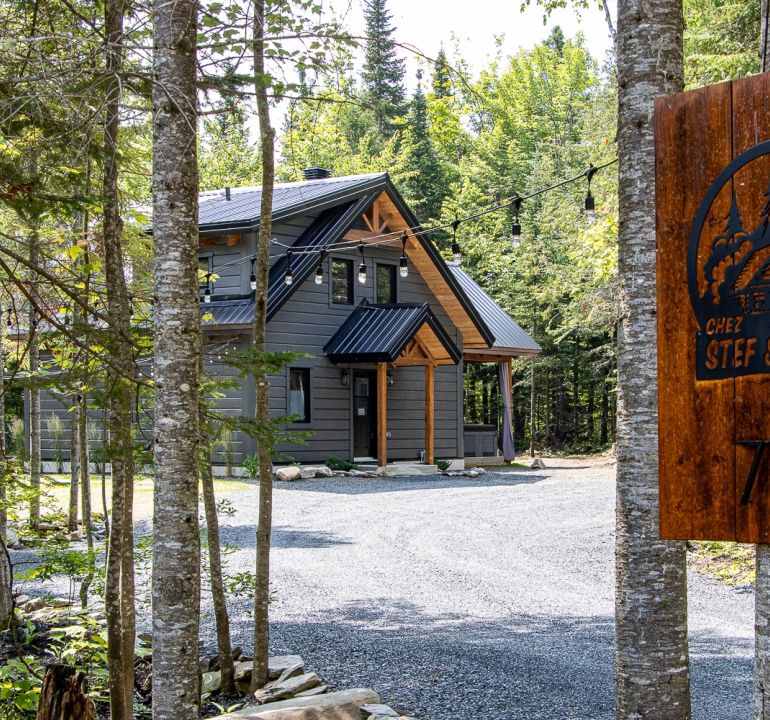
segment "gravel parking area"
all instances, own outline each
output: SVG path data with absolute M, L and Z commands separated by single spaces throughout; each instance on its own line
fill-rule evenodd
M 388 703 L 421 719 L 486 720 L 608 720 L 613 718 L 613 578 L 614 470 L 610 467 L 581 467 L 577 464 L 540 471 L 490 472 L 477 479 L 433 477 L 312 480 L 276 485 L 274 511 L 272 650 L 296 653 L 335 687 L 373 687 Z M 753 592 L 727 587 L 692 572 L 690 592 L 690 618 L 694 719 L 721 720 L 750 716 L 750 688 L 753 645 Z M 253 568 L 257 488 L 232 494 L 236 512 L 223 527 L 224 539 L 240 548 L 228 561 L 233 569 Z M 234 643 L 251 647 L 247 601 L 233 604 Z M 207 642 L 214 642 L 209 624 Z

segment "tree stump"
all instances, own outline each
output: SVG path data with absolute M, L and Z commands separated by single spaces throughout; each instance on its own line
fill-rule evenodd
M 75 669 L 65 665 L 53 664 L 48 667 L 42 685 L 39 706 L 35 720 L 95 720 L 95 707 L 93 701 L 82 691 L 83 673 L 77 673 Z

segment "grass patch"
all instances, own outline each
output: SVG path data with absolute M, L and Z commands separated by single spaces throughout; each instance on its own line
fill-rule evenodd
M 753 545 L 718 541 L 694 541 L 688 543 L 688 557 L 689 565 L 697 571 L 715 578 L 728 585 L 737 586 L 752 584 L 755 580 L 755 550 Z

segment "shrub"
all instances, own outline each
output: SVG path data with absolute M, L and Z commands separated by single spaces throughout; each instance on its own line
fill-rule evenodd
M 439 471 L 443 473 L 447 471 L 451 465 L 451 461 L 444 459 L 436 460 L 436 465 Z
M 329 456 L 326 461 L 326 466 L 333 470 L 347 471 L 359 468 L 356 464 L 335 456 Z
M 248 477 L 252 478 L 256 478 L 258 474 L 259 470 L 259 459 L 257 454 L 251 454 L 245 458 L 243 462 L 243 466 L 247 473 Z
M 24 463 L 26 459 L 25 426 L 23 419 L 18 417 L 11 420 L 10 425 L 10 429 L 13 451 L 16 458 L 20 463 Z

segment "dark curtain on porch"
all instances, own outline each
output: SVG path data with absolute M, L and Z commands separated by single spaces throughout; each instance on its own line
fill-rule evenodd
M 500 444 L 502 453 L 505 461 L 510 462 L 515 459 L 515 450 L 512 421 L 512 379 L 509 370 L 509 365 L 506 361 L 498 364 L 498 375 L 500 394 L 502 399 L 503 413 L 501 432 L 501 440 Z

